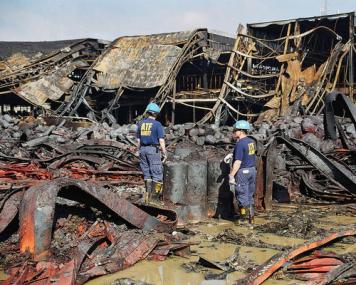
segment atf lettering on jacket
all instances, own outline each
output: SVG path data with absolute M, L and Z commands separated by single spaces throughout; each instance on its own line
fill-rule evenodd
M 142 123 L 140 131 L 140 135 L 143 136 L 151 136 L 151 131 L 153 124 L 151 123 Z
M 255 153 L 255 148 L 254 143 L 248 143 L 248 155 L 254 155 Z

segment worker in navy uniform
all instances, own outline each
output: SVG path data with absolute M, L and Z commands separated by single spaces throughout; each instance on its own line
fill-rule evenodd
M 244 221 L 248 218 L 249 223 L 253 225 L 254 219 L 254 199 L 256 175 L 256 157 L 255 152 L 256 148 L 254 140 L 248 137 L 247 138 L 247 133 L 251 128 L 249 123 L 244 120 L 238 120 L 234 125 L 234 136 L 237 140 L 232 157 L 233 162 L 229 176 L 229 184 L 235 188 L 235 194 L 239 205 L 240 213 L 240 220 Z
M 159 201 L 160 193 L 161 193 L 163 181 L 163 167 L 161 159 L 165 160 L 167 156 L 164 137 L 164 130 L 160 122 L 156 121 L 156 119 L 160 112 L 160 109 L 158 105 L 154 103 L 148 103 L 146 110 L 146 118 L 140 121 L 137 126 L 137 137 L 139 148 L 140 166 L 144 176 L 146 190 L 145 197 L 145 203 L 152 201 L 150 200 Z

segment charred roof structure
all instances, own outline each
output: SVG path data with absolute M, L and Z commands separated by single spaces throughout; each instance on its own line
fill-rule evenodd
M 10 68 L 11 58 L 3 61 L 0 77 L 0 92 L 9 97 L 3 97 L 5 108 L 1 111 L 12 111 L 15 105 L 39 107 L 48 114 L 88 117 L 99 122 L 103 121 L 125 123 L 130 122 L 144 111 L 148 102 L 154 100 L 164 108 L 162 119 L 165 123 L 193 121 L 199 120 L 207 111 L 206 105 L 212 105 L 220 90 L 234 39 L 209 32 L 206 28 L 197 30 L 162 34 L 120 37 L 107 46 L 101 41 L 89 39 L 79 41 L 46 43 L 23 45 L 26 53 L 16 54 L 18 43 L 14 43 L 15 61 L 20 62 L 16 68 Z M 1 52 L 6 56 L 10 55 L 8 46 L 4 45 Z M 175 117 L 176 111 L 183 112 L 184 116 Z M 35 55 L 38 50 L 42 52 L 41 56 Z M 63 47 L 64 42 L 70 45 Z M 42 54 L 50 51 L 49 55 Z M 17 95 L 15 101 L 13 94 Z M 7 104 L 12 105 L 6 109 Z M 58 49 L 53 51 L 53 46 Z M 33 56 L 30 60 L 27 56 Z
M 97 121 L 105 121 L 124 123 L 132 120 L 144 111 L 148 102 L 153 100 L 165 107 L 162 118 L 163 122 L 179 122 L 178 118 L 175 118 L 176 104 L 192 106 L 186 102 L 202 99 L 209 100 L 218 93 L 221 87 L 226 68 L 221 62 L 227 62 L 234 39 L 211 33 L 204 29 L 191 31 L 150 35 L 121 37 L 112 42 L 105 52 L 96 60 L 82 79 L 71 100 L 58 114 L 65 115 L 74 115 L 78 112 L 84 114 Z M 195 116 L 201 115 L 189 110 L 183 118 L 184 122 L 196 120 Z
M 353 12 L 342 14 L 253 24 L 248 24 L 245 33 L 240 27 L 228 65 L 224 82 L 219 98 L 212 111 L 201 120 L 202 123 L 208 121 L 214 115 L 218 124 L 224 106 L 233 111 L 237 116 L 241 115 L 250 118 L 257 117 L 269 119 L 276 116 L 301 112 L 305 114 L 320 114 L 324 106 L 324 95 L 335 90 L 345 93 L 353 100 L 355 83 L 355 43 L 354 39 L 355 31 L 355 16 Z M 232 106 L 227 101 L 233 99 L 239 102 Z
M 35 107 L 50 115 L 87 117 L 97 122 L 124 123 L 131 122 L 143 113 L 148 102 L 155 101 L 163 108 L 160 120 L 165 124 L 192 122 L 202 124 L 215 119 L 216 124 L 223 124 L 240 116 L 255 120 L 271 119 L 278 116 L 302 114 L 310 115 L 322 113 L 325 94 L 335 91 L 344 93 L 354 101 L 355 63 L 355 12 L 342 14 L 251 24 L 239 27 L 236 39 L 210 32 L 206 29 L 160 34 L 119 37 L 111 43 L 90 39 L 44 43 L 0 43 L 0 56 L 5 57 L 0 63 L 0 76 L 1 112 L 14 111 L 18 105 L 28 111 Z M 10 57 L 10 48 L 14 53 Z
M 23 111 L 27 113 L 37 107 L 39 107 L 52 112 L 58 108 L 67 101 L 67 97 L 75 88 L 80 79 L 88 68 L 96 58 L 100 55 L 107 43 L 94 39 L 77 40 L 50 42 L 33 42 L 29 43 L 9 42 L 0 42 L 0 54 L 3 58 L 0 64 L 0 93 L 2 97 L 1 106 L 1 112 L 14 112 Z

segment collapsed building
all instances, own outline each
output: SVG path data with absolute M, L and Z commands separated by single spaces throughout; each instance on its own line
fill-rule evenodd
M 0 42 L 2 62 L 0 68 L 0 91 L 2 95 L 1 109 L 2 113 L 16 113 L 19 111 L 29 114 L 36 108 L 38 109 L 51 110 L 54 114 L 67 102 L 77 83 L 91 64 L 103 50 L 106 44 L 105 42 L 93 39 L 52 42 L 27 43 L 9 42 Z M 9 51 L 13 51 L 11 55 Z
M 96 41 L 96 46 L 92 46 L 94 40 L 86 40 L 56 52 L 47 58 L 42 58 L 18 71 L 3 74 L 0 80 L 0 88 L 3 93 L 15 94 L 35 106 L 42 108 L 48 114 L 89 117 L 96 121 L 104 121 L 126 123 L 131 121 L 143 112 L 148 102 L 153 99 L 167 105 L 164 112 L 163 119 L 167 122 L 179 122 L 180 118 L 175 117 L 176 110 L 185 113 L 185 121 L 197 121 L 201 115 L 197 112 L 188 112 L 175 103 L 194 107 L 194 101 L 198 98 L 210 102 L 212 98 L 220 90 L 225 72 L 225 64 L 228 60 L 233 42 L 232 38 L 208 32 L 205 28 L 192 31 L 132 37 L 121 37 L 112 42 L 102 54 L 103 45 Z
M 269 119 L 279 116 L 301 114 L 312 115 L 321 113 L 324 106 L 325 95 L 333 91 L 338 91 L 347 95 L 354 102 L 355 66 L 355 13 L 351 13 L 251 24 L 247 24 L 247 32 L 240 28 L 228 63 L 223 85 L 217 102 L 210 113 L 203 118 L 201 122 L 206 122 L 215 114 L 217 123 L 221 117 L 221 109 L 225 106 L 237 116 L 243 116 L 254 120 L 259 117 Z M 226 102 L 230 99 L 238 101 L 238 105 L 232 105 Z
M 111 43 L 94 39 L 35 44 L 3 43 L 0 79 L 1 104 L 0 127 L 0 267 L 4 267 L 9 275 L 4 284 L 24 283 L 43 284 L 82 284 L 92 278 L 124 269 L 145 258 L 163 260 L 170 254 L 188 257 L 195 242 L 188 239 L 190 234 L 209 239 L 198 231 L 179 228 L 186 223 L 205 220 L 209 217 L 232 219 L 234 214 L 233 196 L 228 181 L 229 166 L 221 160 L 234 146 L 230 122 L 241 116 L 255 122 L 250 136 L 256 140 L 258 157 L 255 205 L 258 210 L 272 215 L 278 212 L 273 202 L 316 203 L 328 207 L 334 205 L 333 211 L 338 214 L 343 204 L 350 205 L 349 212 L 354 215 L 355 190 L 356 106 L 354 102 L 354 13 L 247 25 L 246 31 L 239 27 L 236 39 L 212 33 L 205 29 L 155 35 L 120 37 Z M 355 258 L 348 255 L 332 255 L 328 269 L 322 266 L 330 253 L 310 251 L 337 238 L 356 235 L 355 229 L 338 229 L 331 235 L 313 225 L 313 211 L 306 219 L 304 212 L 291 219 L 282 211 L 277 217 L 279 221 L 259 226 L 273 232 L 286 233 L 308 239 L 314 235 L 317 239 L 295 249 L 274 245 L 281 253 L 251 272 L 249 265 L 244 270 L 250 274 L 236 284 L 260 284 L 282 266 L 292 273 L 318 273 L 317 279 L 310 275 L 306 280 L 345 280 L 351 284 L 355 279 Z M 160 119 L 164 125 L 169 156 L 164 169 L 165 180 L 162 198 L 163 205 L 145 205 L 135 139 L 136 127 L 134 123 L 151 100 L 157 102 L 163 109 Z M 243 243 L 266 248 L 272 246 L 254 237 L 237 234 L 230 230 L 218 235 L 215 239 L 233 239 L 239 246 Z M 224 270 L 222 277 L 242 266 L 231 261 L 222 266 L 216 263 L 202 262 Z M 308 267 L 309 259 L 318 266 Z M 20 52 L 12 56 L 8 49 Z
M 90 39 L 79 41 L 69 46 L 53 52 L 50 56 L 39 58 L 30 63 L 24 61 L 20 70 L 11 71 L 9 67 L 9 59 L 2 62 L 2 71 L 0 79 L 0 92 L 10 99 L 14 93 L 29 104 L 43 109 L 46 114 L 87 117 L 99 122 L 122 123 L 130 122 L 140 115 L 149 101 L 155 101 L 163 107 L 162 121 L 167 125 L 192 121 L 202 124 L 214 119 L 222 124 L 229 118 L 244 116 L 252 120 L 265 118 L 269 119 L 287 114 L 320 114 L 325 104 L 324 100 L 325 94 L 335 91 L 342 92 L 354 100 L 355 27 L 354 12 L 342 14 L 252 24 L 248 24 L 246 29 L 240 25 L 236 39 L 210 32 L 206 29 L 199 29 L 191 31 L 151 35 L 119 37 L 111 43 Z M 5 48 L 12 43 L 3 43 Z

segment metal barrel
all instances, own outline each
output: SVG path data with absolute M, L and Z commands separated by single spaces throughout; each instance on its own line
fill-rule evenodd
M 187 175 L 188 163 L 182 161 L 177 162 L 167 162 L 164 166 L 164 184 L 163 191 L 162 195 L 164 200 L 168 200 L 175 204 L 179 204 L 186 205 L 185 193 L 187 192 Z
M 193 221 L 201 221 L 207 217 L 207 160 L 194 160 L 196 161 L 185 162 L 181 161 L 177 162 L 169 162 L 164 165 L 164 180 L 163 199 L 172 203 L 175 211 L 177 212 L 178 218 L 178 223 L 182 224 Z
M 207 217 L 207 160 L 196 160 L 192 161 L 188 164 L 187 185 L 187 189 L 186 198 L 188 202 L 189 208 L 189 220 L 201 220 Z

